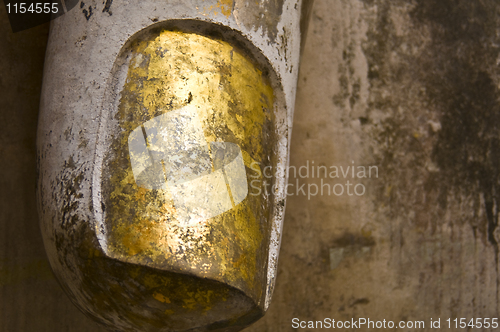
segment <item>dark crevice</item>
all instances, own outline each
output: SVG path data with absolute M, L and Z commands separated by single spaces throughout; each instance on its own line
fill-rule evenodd
M 111 13 L 110 8 L 112 4 L 113 0 L 106 0 L 105 5 L 102 12 L 107 12 L 111 17 L 112 13 L 112 11 Z

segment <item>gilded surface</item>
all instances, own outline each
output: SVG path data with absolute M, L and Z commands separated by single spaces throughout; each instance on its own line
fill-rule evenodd
M 176 151 L 177 165 L 185 165 L 187 159 L 193 158 L 192 148 L 196 147 L 198 174 L 213 174 L 217 169 L 213 143 L 234 143 L 240 148 L 249 185 L 256 173 L 249 167 L 253 161 L 262 168 L 269 164 L 272 147 L 273 109 L 273 92 L 268 81 L 244 53 L 225 42 L 190 33 L 163 31 L 131 44 L 123 55 L 129 57 L 125 83 L 119 97 L 119 106 L 107 133 L 112 135 L 111 148 L 105 158 L 102 176 L 103 215 L 106 232 L 106 254 L 120 261 L 165 270 L 189 274 L 222 282 L 241 290 L 257 303 L 261 301 L 266 282 L 267 246 L 269 235 L 269 197 L 258 195 L 248 187 L 248 195 L 237 205 L 234 199 L 234 187 L 229 187 L 227 167 L 225 171 L 226 187 L 215 187 L 210 191 L 211 199 L 218 200 L 217 195 L 233 191 L 231 209 L 207 218 L 196 218 L 180 208 L 173 194 L 172 171 L 180 171 L 183 167 L 164 169 L 169 156 L 163 156 L 163 172 L 166 176 L 163 185 L 148 188 L 137 181 L 132 166 L 129 137 L 134 131 L 142 126 L 150 153 L 137 158 L 139 164 L 151 164 L 146 158 L 154 158 L 151 137 L 146 135 L 147 123 L 179 110 L 189 110 L 197 120 L 196 128 L 201 128 L 200 132 L 188 132 L 181 121 L 162 136 L 166 140 L 178 138 L 167 151 Z M 182 193 L 191 195 L 191 201 L 203 200 L 206 195 L 191 189 Z M 169 303 L 168 293 L 156 293 L 152 295 L 158 302 Z M 191 293 L 193 303 L 198 303 L 197 296 L 209 302 L 213 295 Z M 200 155 L 210 164 L 200 166 Z M 183 307 L 189 310 L 189 298 Z M 182 182 L 189 189 L 190 183 Z

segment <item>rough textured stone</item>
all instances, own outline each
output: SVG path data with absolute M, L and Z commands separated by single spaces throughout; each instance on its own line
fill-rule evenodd
M 260 317 L 268 307 L 274 287 L 283 218 L 286 179 L 283 171 L 288 161 L 289 141 L 299 64 L 301 3 L 262 1 L 257 5 L 242 1 L 125 1 L 111 5 L 112 15 L 96 9 L 102 5 L 97 1 L 89 1 L 93 14 L 89 18 L 75 9 L 53 21 L 46 53 L 37 137 L 38 185 L 38 208 L 43 239 L 51 267 L 68 295 L 79 308 L 111 330 L 129 331 L 190 330 L 238 331 Z M 235 179 L 216 167 L 213 172 L 185 182 L 171 182 L 175 174 L 202 174 L 189 169 L 209 154 L 178 152 L 196 141 L 200 148 L 210 142 L 232 142 L 244 150 L 248 170 L 254 161 L 263 168 L 272 167 L 273 192 L 253 195 L 233 208 L 224 178 Z M 150 148 L 142 144 L 141 175 L 150 174 L 170 184 L 147 189 L 140 186 L 129 161 L 130 133 L 150 120 L 186 108 L 169 126 L 146 129 Z M 204 202 L 211 195 L 214 210 L 224 210 L 211 217 Z M 225 293 L 215 284 L 205 289 L 201 284 L 212 281 L 231 287 Z M 261 17 L 272 14 L 277 20 L 253 22 L 257 11 Z M 166 146 L 171 146 L 167 162 L 157 153 Z M 156 140 L 153 131 L 170 138 Z M 242 165 L 245 184 L 250 175 Z M 201 131 L 184 131 L 190 126 Z

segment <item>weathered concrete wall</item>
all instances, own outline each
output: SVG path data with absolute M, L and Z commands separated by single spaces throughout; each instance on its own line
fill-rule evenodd
M 302 166 L 314 159 L 315 165 L 377 165 L 379 170 L 379 178 L 351 180 L 366 185 L 366 194 L 360 197 L 346 196 L 289 197 L 288 201 L 277 289 L 269 313 L 251 331 L 292 331 L 291 319 L 315 320 L 327 317 L 338 319 L 365 318 L 393 320 L 424 320 L 428 328 L 430 319 L 494 317 L 498 314 L 498 248 L 499 112 L 498 37 L 500 5 L 495 1 L 316 1 L 300 74 L 292 143 L 292 165 Z M 303 179 L 303 183 L 320 183 L 319 179 Z M 329 183 L 345 183 L 345 179 L 335 179 Z
M 363 196 L 317 195 L 309 198 L 290 186 L 286 215 L 276 288 L 270 308 L 265 317 L 245 331 L 292 331 L 292 317 L 304 320 L 367 318 L 379 320 L 424 320 L 428 326 L 429 319 L 465 317 L 494 317 L 498 312 L 498 210 L 499 115 L 498 34 L 500 6 L 494 1 L 380 1 L 316 0 L 301 68 L 293 131 L 291 164 L 298 167 L 307 164 L 334 166 L 378 166 L 378 177 L 323 179 L 328 184 L 362 183 L 367 189 Z M 38 93 L 37 85 L 29 92 L 22 90 L 40 79 L 42 45 L 29 43 L 45 33 L 44 29 L 27 31 L 25 37 L 4 33 L 9 29 L 2 13 L 1 51 L 17 66 L 33 65 L 16 71 L 15 77 L 2 61 L 2 118 L 10 124 L 2 134 L 2 217 L 0 221 L 0 331 L 101 331 L 72 307 L 50 274 L 43 252 L 34 210 L 34 131 Z M 292 173 L 289 183 L 294 184 L 322 184 L 319 178 L 294 178 Z M 28 54 L 39 60 L 29 60 L 20 56 L 29 47 L 39 47 Z

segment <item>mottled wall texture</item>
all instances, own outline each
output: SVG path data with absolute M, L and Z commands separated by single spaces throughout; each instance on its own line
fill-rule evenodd
M 430 319 L 441 318 L 441 328 L 447 318 L 495 317 L 499 313 L 500 280 L 499 263 L 500 153 L 500 4 L 495 0 L 439 0 L 316 0 L 312 13 L 299 81 L 291 151 L 291 166 L 309 165 L 309 175 L 291 172 L 278 279 L 272 304 L 266 316 L 245 332 L 313 331 L 292 328 L 292 318 L 307 320 L 366 318 L 377 320 L 423 320 L 427 331 Z M 0 332 L 49 331 L 102 331 L 70 304 L 50 272 L 39 233 L 35 208 L 35 133 L 44 51 L 48 27 L 43 26 L 15 34 L 10 32 L 4 8 L 0 5 L 0 103 L 1 107 L 0 162 Z M 324 184 L 354 191 L 354 185 L 360 184 L 357 195 L 321 193 Z M 330 176 L 331 166 L 354 166 L 357 172 Z M 329 168 L 328 176 L 311 174 L 312 164 Z M 364 178 L 358 166 L 365 166 L 367 171 Z M 321 190 L 314 197 L 315 185 Z M 368 166 L 373 166 L 370 178 Z

